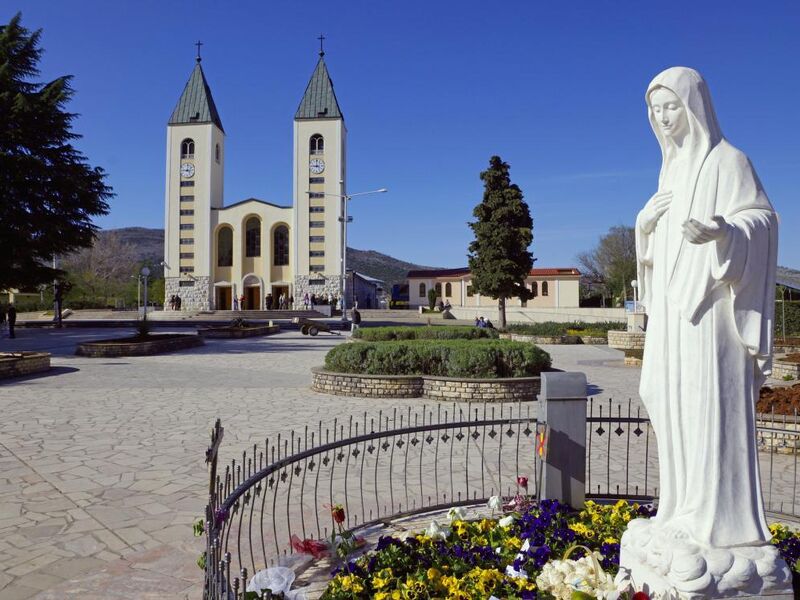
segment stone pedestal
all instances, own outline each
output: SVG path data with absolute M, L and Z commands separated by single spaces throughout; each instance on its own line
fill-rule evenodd
M 692 600 L 724 598 L 763 598 L 778 600 L 793 598 L 791 571 L 774 545 L 721 548 L 712 548 L 696 543 L 683 534 L 663 529 L 650 519 L 638 519 L 630 522 L 621 540 L 620 569 L 618 580 L 630 578 L 637 590 L 642 590 L 651 595 L 671 592 L 679 598 Z

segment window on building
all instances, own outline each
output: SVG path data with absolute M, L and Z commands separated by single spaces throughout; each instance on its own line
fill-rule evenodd
M 194 209 L 181 209 L 180 211 L 180 215 L 183 216 L 190 216 L 194 215 Z
M 315 176 L 309 178 L 309 184 L 323 184 L 325 180 L 325 178 L 321 176 Z
M 427 290 L 426 285 L 424 282 L 419 284 L 419 294 L 418 294 L 420 298 L 425 298 L 427 293 Z
M 323 236 L 309 236 L 309 241 L 313 243 L 320 243 L 325 241 L 325 237 Z
M 194 287 L 194 281 L 192 280 L 185 280 L 179 282 L 179 287 Z
M 452 285 L 449 281 L 445 286 L 445 297 L 452 297 Z
M 194 244 L 194 238 L 180 238 L 180 244 L 183 245 L 187 245 Z
M 318 134 L 311 135 L 309 146 L 310 154 L 314 155 L 317 154 L 324 154 L 324 140 L 322 135 Z
M 246 257 L 257 257 L 261 256 L 261 221 L 256 217 L 252 217 L 247 220 L 245 227 L 245 237 Z
M 473 297 L 474 295 L 474 291 L 473 286 L 469 285 L 468 285 L 466 289 L 466 293 L 467 297 Z
M 179 227 L 180 230 L 193 230 L 194 228 L 194 224 L 188 223 L 181 223 Z
M 325 224 L 324 221 L 310 221 L 309 226 L 312 228 L 324 228 Z
M 217 266 L 222 267 L 232 267 L 233 247 L 233 230 L 229 227 L 223 227 L 218 231 L 217 238 Z
M 180 202 L 193 202 L 196 196 L 192 195 L 181 195 L 180 198 Z
M 309 256 L 312 257 L 323 257 L 325 256 L 325 252 L 320 250 L 313 250 L 309 252 Z
M 547 281 L 543 281 L 541 286 L 541 290 L 542 296 L 548 296 L 549 294 L 549 288 L 548 283 Z
M 538 296 L 538 282 L 535 281 L 531 283 L 531 289 L 532 295 L 534 298 Z
M 195 183 L 195 182 L 191 180 L 187 181 L 188 180 L 182 180 L 180 183 L 180 187 L 194 187 Z
M 323 208 L 325 207 L 318 206 L 316 207 L 310 207 L 309 211 L 311 212 L 309 213 L 323 213 L 325 209 Z
M 220 145 L 216 143 L 215 148 L 215 159 L 218 164 L 220 162 L 221 152 Z
M 324 271 L 324 265 L 310 265 L 310 269 L 308 269 L 312 272 L 320 272 Z
M 274 259 L 274 266 L 282 266 L 289 265 L 289 230 L 284 224 L 275 228 L 273 235 Z
M 180 258 L 183 259 L 193 259 L 194 257 L 194 253 L 192 252 L 181 252 L 180 254 Z
M 180 266 L 179 270 L 181 274 L 182 273 L 192 273 L 194 269 L 193 270 L 193 266 Z
M 437 298 L 441 298 L 442 296 L 442 288 L 441 283 L 436 283 L 435 285 L 435 289 L 437 297 Z
M 320 199 L 325 197 L 324 193 L 316 192 L 309 192 L 308 194 L 309 198 L 311 198 Z
M 189 138 L 185 138 L 181 143 L 181 158 L 194 158 L 195 148 L 195 144 L 193 140 Z

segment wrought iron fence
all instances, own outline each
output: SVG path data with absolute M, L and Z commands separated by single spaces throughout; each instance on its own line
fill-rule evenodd
M 587 497 L 598 499 L 613 499 L 620 498 L 643 501 L 651 501 L 658 497 L 658 459 L 656 441 L 649 419 L 641 408 L 631 402 L 590 399 L 587 410 L 586 446 L 587 450 L 586 471 Z M 800 507 L 797 500 L 798 482 L 798 454 L 800 450 L 800 420 L 796 415 L 790 416 L 770 414 L 757 414 L 757 437 L 763 498 L 766 510 L 787 517 L 800 517 Z
M 520 492 L 518 475 L 529 477 L 528 493 L 537 497 L 542 473 L 539 446 L 547 428 L 532 415 L 531 403 L 514 405 L 490 404 L 398 410 L 379 412 L 377 417 L 350 418 L 326 428 L 321 423 L 316 427 L 266 440 L 218 473 L 217 456 L 224 432 L 218 420 L 206 456 L 211 468 L 209 502 L 206 511 L 206 533 L 205 600 L 240 598 L 247 581 L 247 574 L 277 563 L 281 557 L 294 552 L 291 542 L 294 535 L 299 540 L 328 538 L 337 529 L 331 509 L 336 503 L 344 506 L 344 529 L 364 527 L 411 515 L 486 502 L 493 495 L 512 496 Z

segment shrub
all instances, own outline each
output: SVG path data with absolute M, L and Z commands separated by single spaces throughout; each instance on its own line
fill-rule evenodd
M 555 337 L 559 337 L 565 335 L 576 335 L 592 337 L 607 337 L 608 330 L 625 330 L 627 326 L 624 322 L 611 321 L 595 323 L 588 323 L 579 321 L 575 322 L 560 323 L 551 321 L 549 322 L 520 324 L 516 323 L 509 324 L 504 331 L 524 335 Z
M 778 301 L 775 308 L 775 330 L 776 338 L 781 338 L 783 334 L 783 319 L 785 314 L 785 332 L 787 336 L 793 336 L 800 335 L 800 302 L 786 302 L 784 308 Z
M 497 339 L 499 334 L 496 330 L 469 326 L 397 326 L 395 327 L 377 327 L 361 328 L 355 332 L 354 337 L 367 341 L 419 340 L 426 339 L 438 339 L 442 340 L 457 339 L 484 339 L 488 338 Z
M 395 375 L 425 375 L 470 378 L 494 378 L 535 376 L 551 367 L 550 356 L 538 347 L 527 343 L 492 339 L 474 340 L 413 340 L 342 344 L 329 351 L 325 360 L 325 368 L 330 371 L 348 373 Z
M 435 288 L 432 288 L 428 290 L 427 295 L 428 303 L 431 310 L 435 307 L 437 298 L 437 294 Z

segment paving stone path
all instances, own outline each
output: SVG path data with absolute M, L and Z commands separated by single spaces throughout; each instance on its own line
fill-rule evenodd
M 208 340 L 205 347 L 157 357 L 94 359 L 73 356 L 78 341 L 118 336 L 121 331 L 104 329 L 19 330 L 17 340 L 0 339 L 0 350 L 44 350 L 54 353 L 50 374 L 0 383 L 0 596 L 3 600 L 80 598 L 87 599 L 201 598 L 202 573 L 194 563 L 204 543 L 192 537 L 191 523 L 203 513 L 208 479 L 203 460 L 209 429 L 219 415 L 227 431 L 220 455 L 223 464 L 263 437 L 353 414 L 374 414 L 385 405 L 372 400 L 321 395 L 310 391 L 310 367 L 321 364 L 325 353 L 344 338 L 324 335 L 312 339 L 291 331 L 271 337 L 240 340 Z M 626 399 L 635 396 L 640 371 L 622 365 L 621 353 L 603 346 L 548 346 L 557 368 L 586 371 L 592 392 L 604 398 Z M 391 401 L 391 406 L 420 408 L 422 400 Z

